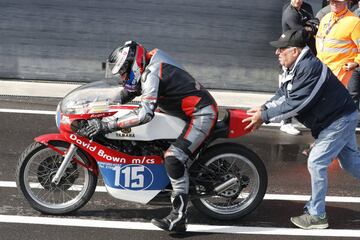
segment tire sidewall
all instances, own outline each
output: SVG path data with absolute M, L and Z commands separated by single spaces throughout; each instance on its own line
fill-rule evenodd
M 204 165 L 211 159 L 217 156 L 225 153 L 236 154 L 243 156 L 247 159 L 254 165 L 257 170 L 259 177 L 260 185 L 257 193 L 255 197 L 253 202 L 251 203 L 244 209 L 242 211 L 231 214 L 221 214 L 213 211 L 206 207 L 203 203 L 199 198 L 194 198 L 191 200 L 193 204 L 198 210 L 206 215 L 215 219 L 222 220 L 232 220 L 239 219 L 249 214 L 257 208 L 260 203 L 261 203 L 266 192 L 268 179 L 266 169 L 264 164 L 257 154 L 252 151 L 244 146 L 239 144 L 229 143 L 223 143 L 214 145 L 207 149 L 197 160 L 199 164 Z

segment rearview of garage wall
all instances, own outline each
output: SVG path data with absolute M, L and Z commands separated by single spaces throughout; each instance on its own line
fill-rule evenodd
M 105 74 L 101 64 L 113 48 L 130 39 L 140 42 L 149 50 L 159 48 L 170 53 L 199 81 L 208 88 L 265 91 L 273 91 L 277 85 L 278 64 L 273 50 L 267 42 L 278 38 L 281 31 L 281 9 L 285 0 L 138 0 L 83 0 L 79 1 L 67 0 L 0 0 L 1 13 L 0 18 L 0 78 L 19 79 L 32 79 L 88 82 L 102 79 Z M 313 7 L 319 8 L 321 1 L 313 1 Z

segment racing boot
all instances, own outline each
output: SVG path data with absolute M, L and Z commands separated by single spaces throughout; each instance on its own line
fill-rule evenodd
M 188 195 L 186 194 L 178 194 L 172 198 L 172 202 L 173 208 L 169 215 L 161 219 L 153 219 L 152 218 L 151 223 L 160 228 L 166 231 L 168 231 L 178 233 L 183 233 L 186 231 L 187 227 L 187 211 Z

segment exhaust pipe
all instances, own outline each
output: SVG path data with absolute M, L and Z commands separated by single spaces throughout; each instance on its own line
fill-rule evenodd
M 237 183 L 238 183 L 238 178 L 234 177 L 231 178 L 225 182 L 221 184 L 214 188 L 214 192 L 217 194 L 219 194 L 232 187 Z

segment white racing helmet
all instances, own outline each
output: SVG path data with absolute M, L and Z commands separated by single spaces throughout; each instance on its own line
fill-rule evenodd
M 128 73 L 128 78 L 123 83 L 125 88 L 130 91 L 136 91 L 139 82 L 142 74 L 146 66 L 146 61 L 145 57 L 146 51 L 144 47 L 140 44 L 134 41 L 128 41 L 122 46 L 118 47 L 112 51 L 107 60 L 110 64 L 112 74 L 116 75 L 118 74 L 123 75 L 121 74 Z

